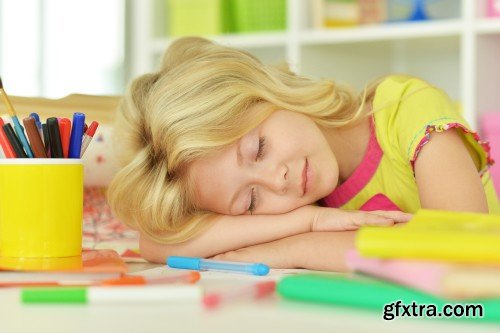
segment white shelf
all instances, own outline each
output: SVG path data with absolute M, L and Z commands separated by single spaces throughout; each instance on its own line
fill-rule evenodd
M 463 21 L 458 20 L 451 20 L 403 23 L 389 23 L 377 25 L 369 25 L 352 28 L 348 28 L 313 30 L 308 30 L 301 33 L 299 38 L 302 45 L 317 44 L 354 43 L 358 42 L 379 41 L 405 39 L 430 38 L 448 36 L 459 36 L 463 28 Z
M 500 18 L 486 18 L 478 20 L 475 24 L 475 31 L 479 34 L 500 34 Z
M 287 0 L 287 30 L 280 32 L 237 34 L 205 37 L 225 45 L 247 49 L 265 62 L 275 63 L 286 59 L 292 70 L 306 76 L 320 76 L 351 83 L 359 88 L 360 82 L 366 82 L 377 76 L 397 72 L 404 72 L 421 77 L 442 88 L 462 104 L 465 117 L 474 129 L 481 111 L 487 109 L 500 109 L 500 94 L 491 94 L 500 84 L 500 67 L 497 59 L 500 52 L 500 18 L 479 18 L 484 0 L 460 0 L 462 17 L 454 19 L 418 22 L 392 23 L 337 29 L 311 29 L 308 25 L 309 1 L 299 0 Z M 154 38 L 151 23 L 154 16 L 153 0 L 133 1 L 132 19 L 137 28 L 130 48 L 137 51 L 132 56 L 132 77 L 154 69 L 155 63 L 172 40 L 171 38 Z

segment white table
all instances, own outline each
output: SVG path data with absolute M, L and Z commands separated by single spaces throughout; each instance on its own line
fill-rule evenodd
M 0 333 L 32 332 L 46 333 L 69 332 L 73 333 L 86 332 L 99 333 L 110 332 L 218 332 L 229 332 L 233 333 L 248 332 L 367 332 L 423 332 L 427 333 L 462 332 L 500 332 L 500 325 L 484 324 L 442 319 L 438 320 L 415 318 L 397 318 L 392 321 L 385 321 L 382 317 L 382 310 L 378 312 L 336 306 L 296 302 L 281 299 L 277 296 L 258 301 L 233 303 L 212 311 L 203 309 L 199 304 L 165 305 L 146 305 L 130 304 L 106 305 L 24 305 L 19 300 L 19 289 L 10 288 L 0 290 Z M 242 282 L 237 275 L 229 277 L 227 281 L 202 278 L 199 282 L 207 291 L 219 289 L 223 285 Z M 156 267 L 152 265 L 130 265 L 132 273 L 145 268 Z

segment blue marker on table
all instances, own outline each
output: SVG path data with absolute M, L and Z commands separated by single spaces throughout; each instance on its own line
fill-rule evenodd
M 167 259 L 166 263 L 169 267 L 174 268 L 187 269 L 200 271 L 201 270 L 208 270 L 243 273 L 262 276 L 268 274 L 270 268 L 266 265 L 261 263 L 249 263 L 239 262 L 221 261 L 192 257 L 169 256 Z
M 81 151 L 82 140 L 84 132 L 85 116 L 83 113 L 77 113 L 74 113 L 70 138 L 68 158 L 76 158 L 80 159 Z

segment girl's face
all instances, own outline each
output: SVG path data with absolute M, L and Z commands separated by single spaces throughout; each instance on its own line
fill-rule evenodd
M 211 156 L 193 162 L 189 170 L 196 184 L 197 204 L 201 209 L 227 215 L 258 214 L 281 214 L 315 202 L 331 193 L 337 185 L 339 174 L 337 161 L 327 140 L 317 124 L 307 116 L 287 110 L 280 110 L 275 112 L 257 127 L 228 148 Z

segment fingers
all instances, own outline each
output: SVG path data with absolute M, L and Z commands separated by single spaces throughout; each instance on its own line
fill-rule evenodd
M 319 212 L 316 216 L 312 225 L 312 231 L 349 231 L 356 230 L 363 225 L 374 226 L 392 226 L 398 223 L 408 222 L 414 215 L 398 211 L 385 211 L 381 210 L 373 211 L 353 211 L 329 208 L 325 209 L 319 210 Z
M 361 224 L 362 225 L 367 225 L 386 226 L 390 226 L 394 225 L 395 221 L 394 219 L 387 217 L 375 214 L 365 213 L 365 216 L 363 216 L 363 220 Z
M 365 212 L 358 211 L 354 212 L 347 213 L 350 215 L 348 219 L 344 220 L 339 226 L 338 230 L 351 231 L 359 229 L 362 226 L 390 226 L 394 225 L 394 220 L 390 218 L 375 214 L 371 214 L 370 212 Z
M 389 218 L 393 220 L 397 223 L 406 222 L 410 221 L 413 216 L 413 214 L 406 213 L 399 211 L 391 211 L 375 210 L 377 211 L 372 211 L 369 213 Z
M 380 226 L 392 226 L 398 223 L 404 223 L 409 221 L 414 215 L 398 211 L 384 211 L 378 210 L 380 211 L 372 211 L 365 213 L 365 216 L 363 216 L 363 221 L 361 221 L 361 225 Z

